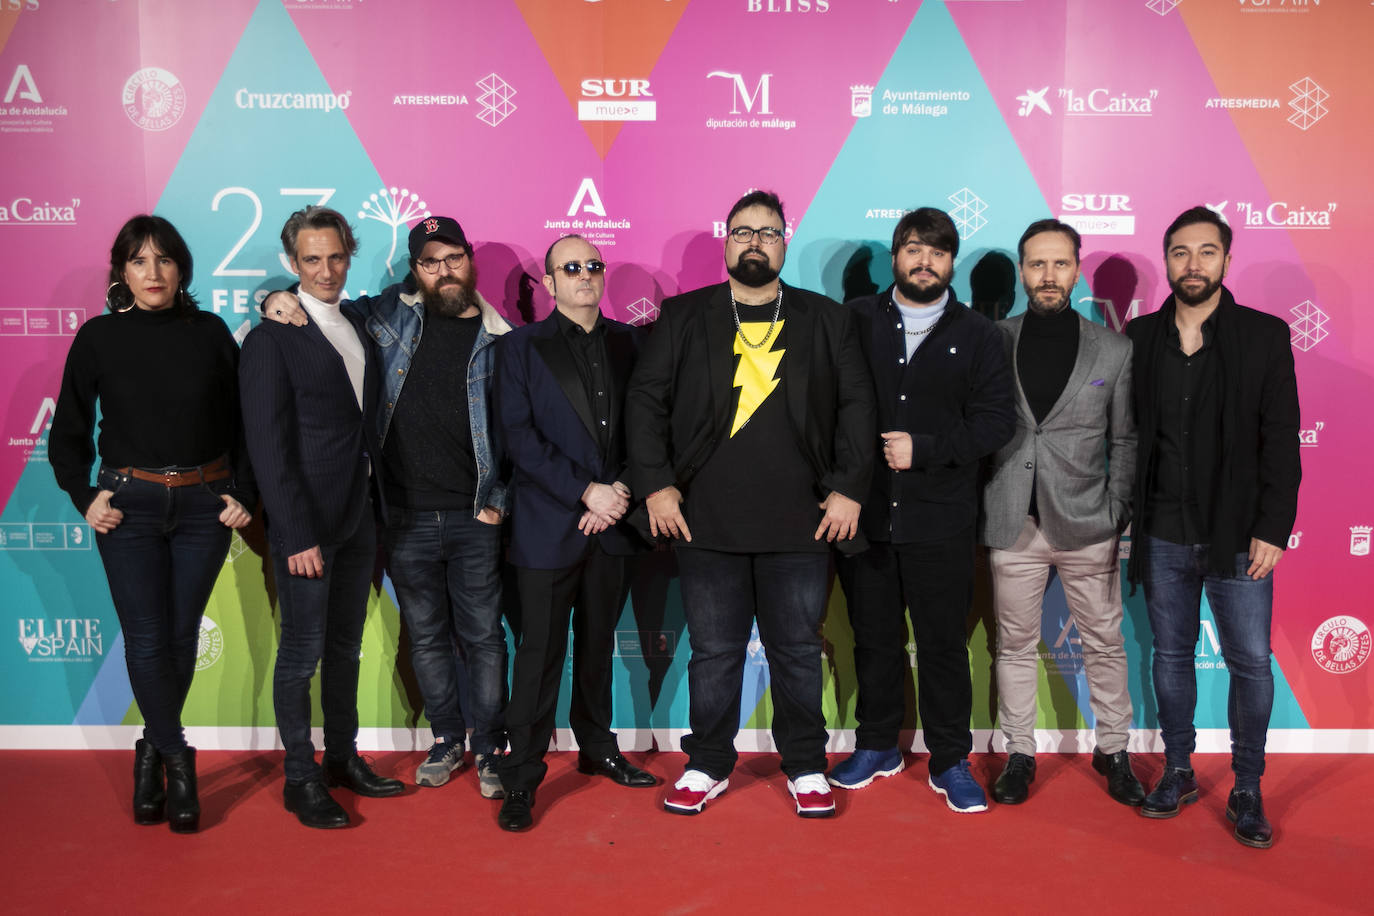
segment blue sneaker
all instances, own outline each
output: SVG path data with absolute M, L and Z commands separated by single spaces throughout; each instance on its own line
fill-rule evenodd
M 834 767 L 826 777 L 827 783 L 840 788 L 855 790 L 868 786 L 875 778 L 895 775 L 904 769 L 904 761 L 900 750 L 896 747 L 886 750 L 857 749 L 845 760 Z
M 944 796 L 950 809 L 959 813 L 973 813 L 987 811 L 987 799 L 983 790 L 971 775 L 969 762 L 965 759 L 941 773 L 929 776 L 929 785 L 938 793 Z

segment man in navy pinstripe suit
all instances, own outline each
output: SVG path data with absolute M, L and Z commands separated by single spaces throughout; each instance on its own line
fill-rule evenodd
M 256 327 L 244 341 L 240 363 L 240 391 L 248 449 L 260 480 L 281 616 L 281 634 L 273 682 L 275 716 L 286 753 L 284 803 L 307 826 L 319 828 L 347 827 L 349 815 L 332 799 L 324 785 L 342 785 L 362 795 L 381 797 L 402 792 L 400 781 L 378 777 L 356 753 L 359 656 L 370 582 L 376 563 L 376 522 L 373 503 L 374 410 L 379 382 L 375 358 L 361 324 L 338 308 L 350 261 L 358 246 L 347 221 L 334 210 L 312 206 L 291 215 L 282 231 L 283 247 L 300 278 L 299 297 L 311 320 L 303 327 L 267 322 Z M 325 742 L 323 766 L 316 765 L 310 731 L 310 680 L 319 665 Z

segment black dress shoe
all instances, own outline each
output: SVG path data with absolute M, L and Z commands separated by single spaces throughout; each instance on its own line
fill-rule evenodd
M 532 810 L 534 802 L 534 794 L 533 790 L 507 789 L 498 816 L 498 824 L 502 830 L 517 832 L 529 829 L 533 825 Z
M 166 815 L 171 830 L 180 833 L 197 832 L 201 812 L 199 803 L 195 762 L 195 749 L 189 747 L 175 755 L 163 755 L 162 760 L 165 771 L 167 788 Z
M 135 823 L 143 825 L 157 824 L 165 819 L 166 794 L 165 790 L 162 758 L 159 751 L 149 742 L 141 738 L 136 742 L 134 768 L 133 812 Z
M 330 795 L 322 782 L 315 780 L 300 784 L 286 784 L 284 790 L 284 802 L 286 810 L 295 813 L 302 824 L 308 827 L 319 829 L 331 829 L 347 827 L 350 821 L 348 814 Z
M 1142 816 L 1153 818 L 1170 818 L 1180 813 L 1182 805 L 1195 802 L 1198 797 L 1198 786 L 1192 768 L 1167 767 L 1160 780 L 1143 801 L 1139 810 Z
M 1256 848 L 1269 848 L 1273 842 L 1272 828 L 1264 815 L 1261 796 L 1258 791 L 1237 790 L 1233 789 L 1228 798 L 1226 813 L 1229 820 L 1235 824 L 1234 837 L 1242 844 Z
M 363 796 L 376 798 L 393 796 L 403 792 L 403 785 L 400 780 L 378 776 L 361 757 L 356 755 L 342 762 L 324 759 L 324 784 L 330 787 L 343 787 Z
M 1028 798 L 1029 786 L 1035 777 L 1036 763 L 1032 756 L 1019 753 L 1011 753 L 1004 769 L 992 787 L 992 796 L 997 803 L 1009 805 L 1021 804 Z
M 579 772 L 592 775 L 602 775 L 623 786 L 630 787 L 651 787 L 658 784 L 657 778 L 648 772 L 634 766 L 618 752 L 607 757 L 597 760 L 579 754 L 578 763 Z
M 1133 772 L 1128 752 L 1124 749 L 1112 754 L 1107 754 L 1095 747 L 1093 755 L 1093 769 L 1107 777 L 1107 791 L 1114 800 L 1124 805 L 1135 807 L 1143 804 L 1146 794 L 1143 786 Z

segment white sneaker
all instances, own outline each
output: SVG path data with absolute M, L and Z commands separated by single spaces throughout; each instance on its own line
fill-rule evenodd
M 795 800 L 799 816 L 807 818 L 831 817 L 836 812 L 833 796 L 824 774 L 818 772 L 800 775 L 795 781 L 789 780 L 787 784 L 788 790 Z
M 671 813 L 694 815 L 700 813 L 707 802 L 725 792 L 729 784 L 728 779 L 716 780 L 700 770 L 687 769 L 670 791 L 664 801 L 664 809 Z

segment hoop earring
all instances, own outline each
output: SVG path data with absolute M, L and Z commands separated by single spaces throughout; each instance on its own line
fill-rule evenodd
M 116 281 L 107 286 L 106 303 L 107 307 L 111 312 L 118 313 L 123 313 L 127 312 L 135 307 L 131 291 L 128 304 L 122 307 L 117 307 L 111 298 L 111 294 L 115 289 L 121 285 L 120 281 Z

